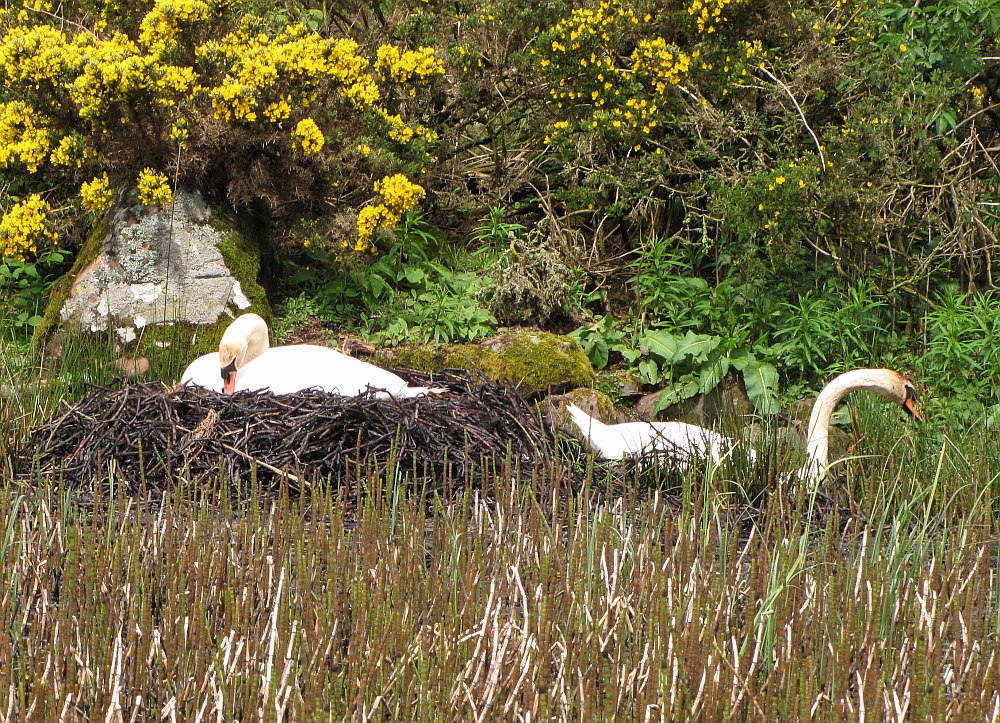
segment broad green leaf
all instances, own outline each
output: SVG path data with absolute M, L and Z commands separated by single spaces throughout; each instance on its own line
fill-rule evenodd
M 704 394 L 710 392 L 718 385 L 728 372 L 730 367 L 730 360 L 725 356 L 714 353 L 712 356 L 700 370 L 698 385 L 700 392 Z
M 700 361 L 704 361 L 708 358 L 708 354 L 716 348 L 722 341 L 721 337 L 694 333 L 695 332 L 688 331 L 683 338 L 679 347 L 676 353 L 675 362 L 680 360 L 685 357 L 689 357 L 696 362 Z
M 694 396 L 699 392 L 699 387 L 698 382 L 693 380 L 685 383 L 680 383 L 666 388 L 661 391 L 653 410 L 654 415 L 663 410 L 679 402 Z
M 660 378 L 659 369 L 655 361 L 651 359 L 644 359 L 636 366 L 641 380 L 644 384 L 657 384 Z
M 640 346 L 651 354 L 657 357 L 665 363 L 673 363 L 681 344 L 682 338 L 663 330 L 648 333 L 643 336 L 640 342 Z
M 609 359 L 609 349 L 607 344 L 604 339 L 600 337 L 595 337 L 587 345 L 586 352 L 592 363 L 596 369 L 603 369 L 607 366 Z
M 412 284 L 416 284 L 424 280 L 426 274 L 421 268 L 413 266 L 403 266 L 403 275 L 406 279 L 406 280 Z
M 745 371 L 748 365 L 756 363 L 756 357 L 751 351 L 742 347 L 732 350 L 729 354 L 729 361 L 732 367 L 740 371 Z
M 373 275 L 368 280 L 370 293 L 374 298 L 378 299 L 384 294 L 388 294 L 392 291 L 390 286 L 381 276 Z
M 615 345 L 615 351 L 619 352 L 627 363 L 632 364 L 636 362 L 642 355 L 640 351 L 636 349 L 629 348 L 624 345 Z
M 770 364 L 755 361 L 748 364 L 744 370 L 744 380 L 748 396 L 756 409 L 762 414 L 774 414 L 778 412 L 777 396 L 776 392 L 778 381 L 778 375 L 776 369 Z

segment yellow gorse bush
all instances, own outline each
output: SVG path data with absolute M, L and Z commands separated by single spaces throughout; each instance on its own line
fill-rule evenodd
M 357 250 L 364 250 L 377 228 L 391 228 L 398 225 L 403 215 L 415 207 L 426 195 L 425 188 L 412 182 L 404 174 L 395 174 L 381 179 L 374 184 L 374 190 L 381 198 L 381 203 L 364 207 L 359 213 L 357 222 L 358 234 Z
M 533 52 L 537 58 L 537 68 L 550 83 L 549 95 L 554 102 L 557 116 L 563 116 L 549 126 L 548 143 L 567 141 L 575 131 L 602 135 L 627 148 L 654 135 L 669 116 L 671 102 L 677 95 L 676 87 L 688 76 L 697 52 L 685 52 L 650 30 L 650 16 L 642 19 L 618 0 L 605 0 L 593 8 L 577 9 L 548 29 L 538 28 L 538 43 Z
M 51 209 L 48 203 L 37 194 L 33 194 L 25 200 L 15 204 L 0 220 L 0 256 L 13 258 L 24 262 L 30 256 L 37 253 L 40 246 L 45 243 L 53 241 L 58 237 L 46 226 L 47 216 Z
M 51 175 L 78 184 L 81 177 L 95 179 L 77 187 L 85 209 L 97 210 L 115 185 L 136 183 L 143 203 L 169 202 L 170 188 L 161 170 L 180 162 L 180 176 L 198 181 L 198 174 L 238 161 L 247 162 L 265 146 L 273 148 L 282 165 L 314 163 L 314 170 L 330 167 L 309 158 L 332 158 L 355 147 L 358 138 L 383 139 L 397 148 L 388 158 L 405 157 L 405 147 L 414 142 L 433 143 L 437 135 L 404 117 L 403 109 L 381 105 L 386 92 L 398 87 L 405 97 L 444 72 L 444 66 L 430 46 L 406 51 L 384 44 L 370 61 L 353 39 L 327 37 L 296 23 L 271 33 L 260 32 L 244 0 L 153 0 L 130 34 L 107 30 L 103 20 L 96 23 L 93 32 L 78 23 L 62 22 L 56 11 L 0 10 L 0 82 L 13 100 L 0 104 L 0 170 Z M 122 11 L 118 5 L 98 0 L 93 16 L 111 17 Z M 323 125 L 340 122 L 349 132 L 330 134 Z M 185 173 L 186 148 L 196 160 L 191 173 Z M 265 197 L 281 183 L 265 182 Z M 230 175 L 244 180 L 249 176 L 236 168 Z M 327 108 L 317 114 L 309 111 L 319 103 Z M 329 137 L 337 137 L 339 147 L 329 147 Z M 413 151 L 423 159 L 424 148 Z
M 296 126 L 292 134 L 293 140 L 293 146 L 298 150 L 305 154 L 316 154 L 324 147 L 325 139 L 322 132 L 313 119 L 307 118 L 299 122 Z
M 113 200 L 113 195 L 107 174 L 102 174 L 102 176 L 93 178 L 93 179 L 82 184 L 80 194 L 83 205 L 89 211 L 95 214 L 102 214 L 110 208 Z
M 168 179 L 165 175 L 148 168 L 139 173 L 137 184 L 139 200 L 146 205 L 171 203 L 172 193 Z
M 49 157 L 54 134 L 47 118 L 22 101 L 14 101 L 0 105 L 0 170 L 19 164 L 30 173 L 36 173 Z
M 443 75 L 445 71 L 443 63 L 436 57 L 433 47 L 422 47 L 416 50 L 403 52 L 391 45 L 382 45 L 377 50 L 377 58 L 375 68 L 384 79 L 392 80 L 398 83 L 407 83 L 416 79 L 424 81 L 436 75 Z
M 714 33 L 719 25 L 727 20 L 724 13 L 729 4 L 739 3 L 744 0 L 692 0 L 687 9 L 688 14 L 696 18 L 698 31 L 702 33 Z

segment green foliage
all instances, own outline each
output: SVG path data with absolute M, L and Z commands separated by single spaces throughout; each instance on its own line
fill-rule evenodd
M 322 311 L 315 299 L 304 294 L 300 294 L 286 299 L 281 310 L 281 314 L 270 328 L 275 341 L 280 344 L 287 338 L 290 333 L 307 322 L 313 317 L 322 317 Z
M 759 360 L 754 352 L 742 346 L 734 346 L 732 340 L 710 334 L 697 334 L 688 330 L 683 336 L 662 330 L 649 332 L 640 339 L 639 346 L 642 358 L 637 365 L 638 374 L 645 383 L 658 386 L 666 384 L 653 411 L 658 411 L 697 394 L 706 394 L 715 388 L 733 368 L 742 373 L 748 397 L 761 414 L 773 414 L 777 412 L 777 393 L 778 375 L 773 365 Z
M 433 47 L 401 48 L 386 42 L 363 49 L 353 38 L 318 33 L 325 11 L 307 7 L 294 14 L 262 8 L 257 0 L 218 2 L 170 0 L 125 4 L 96 0 L 81 7 L 59 7 L 54 12 L 17 3 L 0 12 L 0 144 L 0 172 L 22 177 L 24 190 L 34 190 L 63 202 L 58 215 L 80 222 L 83 208 L 98 215 L 108 208 L 115 189 L 137 187 L 143 203 L 169 203 L 173 185 L 180 182 L 241 205 L 264 201 L 286 224 L 316 213 L 318 200 L 334 190 L 339 204 L 360 207 L 368 225 L 358 231 L 363 242 L 376 226 L 390 226 L 425 193 L 398 172 L 419 173 L 437 136 L 419 122 L 423 95 L 445 71 Z M 382 202 L 367 207 L 373 188 Z M 351 175 L 341 172 L 343 161 L 351 163 Z M 30 248 L 32 239 L 18 240 L 19 247 Z
M 965 76 L 974 75 L 982 66 L 982 49 L 984 41 L 1000 32 L 1000 4 L 995 0 L 943 0 L 927 5 L 894 1 L 878 4 L 871 11 L 875 20 L 885 28 L 871 41 L 877 48 L 900 53 L 910 58 L 914 65 L 926 71 L 941 69 Z M 938 133 L 955 126 L 953 122 L 950 127 L 940 128 Z
M 69 251 L 56 248 L 43 251 L 36 260 L 21 260 L 5 256 L 0 264 L 0 296 L 4 299 L 3 303 L 9 310 L 9 317 L 15 326 L 29 332 L 41 323 L 48 291 L 59 277 L 47 272 L 53 267 L 57 267 L 69 257 Z
M 922 372 L 930 378 L 946 380 L 950 390 L 949 414 L 960 415 L 969 423 L 985 419 L 988 426 L 995 428 L 999 419 L 1000 389 L 1000 318 L 996 311 L 999 296 L 991 291 L 973 295 L 962 295 L 953 287 L 942 291 L 926 320 L 928 341 L 926 352 L 919 360 Z
M 432 256 L 431 251 L 438 243 L 437 236 L 420 212 L 409 212 L 394 233 L 396 241 L 372 262 L 357 263 L 357 257 L 339 255 L 314 247 L 309 247 L 310 267 L 297 272 L 290 280 L 293 288 L 302 288 L 321 317 L 340 325 L 359 317 L 363 318 L 362 331 L 374 340 L 396 345 L 406 341 L 431 342 L 463 342 L 485 337 L 495 328 L 496 319 L 476 301 L 482 284 L 478 274 L 471 271 L 455 271 Z

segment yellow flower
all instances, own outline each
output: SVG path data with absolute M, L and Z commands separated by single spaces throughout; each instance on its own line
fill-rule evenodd
M 95 214 L 102 214 L 111 206 L 112 200 L 112 192 L 109 186 L 109 180 L 106 173 L 82 184 L 80 194 L 82 202 L 85 208 Z
M 306 118 L 298 123 L 292 134 L 292 143 L 293 147 L 307 155 L 315 154 L 322 150 L 325 143 L 325 139 L 322 132 L 312 118 Z
M 899 47 L 899 48 L 901 52 L 905 52 L 907 51 L 907 47 L 905 43 L 901 43 Z
M 787 179 L 782 175 L 775 178 L 775 183 L 778 185 L 785 183 Z
M 137 186 L 140 200 L 144 205 L 161 204 L 169 204 L 172 200 L 172 191 L 166 176 L 147 167 L 138 175 Z
M 47 214 L 51 211 L 50 205 L 37 194 L 33 194 L 25 200 L 14 205 L 0 220 L 0 257 L 10 257 L 23 261 L 27 259 L 28 255 L 37 252 L 39 243 L 56 240 L 57 235 L 47 228 L 46 223 Z

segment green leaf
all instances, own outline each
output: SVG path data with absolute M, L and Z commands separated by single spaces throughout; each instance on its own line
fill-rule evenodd
M 659 368 L 654 360 L 650 359 L 645 359 L 638 363 L 637 370 L 641 380 L 646 384 L 657 384 L 660 378 Z
M 700 392 L 704 394 L 713 390 L 722 380 L 728 372 L 730 368 L 730 360 L 725 356 L 715 353 L 712 358 L 701 368 L 698 384 Z
M 369 291 L 374 299 L 379 299 L 384 295 L 388 295 L 391 291 L 390 285 L 380 276 L 376 275 L 372 275 L 368 280 Z
M 407 265 L 402 268 L 404 278 L 412 284 L 417 284 L 424 280 L 426 275 L 422 268 Z
M 596 369 L 603 369 L 607 366 L 609 359 L 609 349 L 607 344 L 604 339 L 598 336 L 589 341 L 586 348 L 586 352 L 592 363 Z
M 709 353 L 713 351 L 722 341 L 721 337 L 717 336 L 698 334 L 688 331 L 683 338 L 677 351 L 675 361 L 688 357 L 697 362 L 702 362 L 707 360 Z
M 756 409 L 763 414 L 774 414 L 778 412 L 777 395 L 778 373 L 772 364 L 757 362 L 755 359 L 752 363 L 748 363 L 743 371 L 745 384 L 748 396 Z
M 699 392 L 699 387 L 698 382 L 693 380 L 685 383 L 680 383 L 666 388 L 661 391 L 653 410 L 654 417 L 659 412 L 679 402 L 694 396 Z
M 729 361 L 732 367 L 742 372 L 746 369 L 748 365 L 757 363 L 756 356 L 749 350 L 741 347 L 731 351 L 729 355 Z
M 640 339 L 640 347 L 646 350 L 651 354 L 657 357 L 665 363 L 673 363 L 681 344 L 682 338 L 663 330 L 647 333 Z

